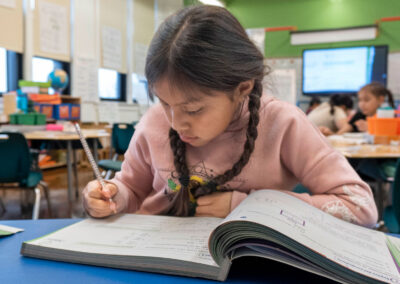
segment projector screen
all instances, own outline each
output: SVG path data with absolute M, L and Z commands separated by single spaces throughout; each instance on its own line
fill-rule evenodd
M 363 46 L 361 47 L 335 48 L 325 49 L 311 49 L 303 51 L 303 95 L 330 95 L 334 93 L 356 93 L 362 86 L 371 82 L 379 82 L 386 86 L 387 68 L 387 46 Z

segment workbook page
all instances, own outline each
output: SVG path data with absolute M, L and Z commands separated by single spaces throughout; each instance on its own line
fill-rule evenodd
M 209 253 L 208 246 L 208 238 L 212 230 L 221 223 L 222 219 L 218 218 L 204 217 L 188 217 L 184 218 L 174 217 L 127 214 L 126 214 L 112 217 L 105 219 L 87 219 L 43 237 L 29 242 L 31 244 L 47 247 L 89 253 L 116 255 L 143 256 L 150 257 L 171 258 L 179 260 L 195 262 L 214 266 L 218 266 L 213 260 Z
M 272 190 L 261 190 L 253 193 L 240 204 L 224 221 L 252 221 L 273 229 L 297 241 L 306 247 L 335 262 L 350 269 L 373 278 L 386 282 L 400 282 L 399 272 L 386 243 L 386 234 L 346 222 L 330 215 L 296 198 L 285 193 Z

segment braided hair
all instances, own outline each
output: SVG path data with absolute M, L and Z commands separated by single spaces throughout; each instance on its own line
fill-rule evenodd
M 150 96 L 152 96 L 151 90 L 155 83 L 163 77 L 167 78 L 173 85 L 182 89 L 199 88 L 206 90 L 212 90 L 223 91 L 229 95 L 243 82 L 254 79 L 254 85 L 249 95 L 248 103 L 249 119 L 246 134 L 246 138 L 240 158 L 234 163 L 233 167 L 204 184 L 191 179 L 186 159 L 186 145 L 180 138 L 177 132 L 171 128 L 169 132 L 170 145 L 174 158 L 174 165 L 179 177 L 181 188 L 175 195 L 170 207 L 165 213 L 170 215 L 183 216 L 193 215 L 195 209 L 189 201 L 191 195 L 196 198 L 216 191 L 218 186 L 222 185 L 231 180 L 240 173 L 248 162 L 253 151 L 258 134 L 257 127 L 259 120 L 260 99 L 262 94 L 262 80 L 267 71 L 263 63 L 263 55 L 250 40 L 245 31 L 236 18 L 224 8 L 214 6 L 201 5 L 186 8 L 169 17 L 161 24 L 152 41 L 147 55 L 145 72 L 149 85 Z M 213 95 L 208 92 L 204 92 L 205 95 Z M 192 92 L 185 92 L 190 97 Z M 218 189 L 221 192 L 227 189 Z

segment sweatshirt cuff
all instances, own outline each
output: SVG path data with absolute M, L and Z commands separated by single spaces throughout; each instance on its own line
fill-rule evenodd
M 231 202 L 231 211 L 232 211 L 248 196 L 247 193 L 245 193 L 238 191 L 233 191 Z

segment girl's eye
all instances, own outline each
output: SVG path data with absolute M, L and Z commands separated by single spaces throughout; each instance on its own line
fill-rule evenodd
M 190 111 L 186 111 L 187 114 L 190 115 L 195 115 L 199 113 L 204 109 L 202 108 L 198 108 L 200 109 Z

